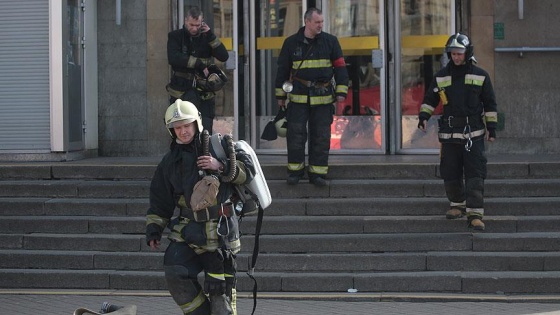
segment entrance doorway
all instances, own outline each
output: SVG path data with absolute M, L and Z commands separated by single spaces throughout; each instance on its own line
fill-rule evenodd
M 177 27 L 182 27 L 183 13 L 192 5 L 201 6 L 209 23 L 230 52 L 230 58 L 225 64 L 217 63 L 231 79 L 216 97 L 216 115 L 214 126 L 216 132 L 233 134 L 235 138 L 247 140 L 259 153 L 286 154 L 286 138 L 269 141 L 260 139 L 264 126 L 277 115 L 278 107 L 274 95 L 277 58 L 285 38 L 295 33 L 303 24 L 303 14 L 310 6 L 322 9 L 325 21 L 324 31 L 337 36 L 341 44 L 350 78 L 348 96 L 344 104 L 336 106 L 334 121 L 331 127 L 331 154 L 432 154 L 438 151 L 436 117 L 431 119 L 426 133 L 417 130 L 417 116 L 424 94 L 434 74 L 445 63 L 444 46 L 449 35 L 453 33 L 455 22 L 455 2 L 446 0 L 260 0 L 256 1 L 236 0 L 177 0 L 179 5 Z
M 259 0 L 255 12 L 263 12 L 254 22 L 256 37 L 255 65 L 256 84 L 249 87 L 254 90 L 256 108 L 255 131 L 257 140 L 267 122 L 273 118 L 278 111 L 274 95 L 274 82 L 276 74 L 276 60 L 285 37 L 295 33 L 303 24 L 303 14 L 308 7 L 315 6 L 322 10 L 325 19 L 324 30 L 338 37 L 345 57 L 350 78 L 348 96 L 344 105 L 338 105 L 331 129 L 331 154 L 411 154 L 434 153 L 438 149 L 436 119 L 431 119 L 427 133 L 417 131 L 417 116 L 424 94 L 434 74 L 444 64 L 443 51 L 445 42 L 454 29 L 454 4 L 446 0 L 326 0 L 319 1 L 290 0 Z M 285 152 L 286 143 L 284 137 L 273 141 L 256 140 L 256 149 L 268 153 Z

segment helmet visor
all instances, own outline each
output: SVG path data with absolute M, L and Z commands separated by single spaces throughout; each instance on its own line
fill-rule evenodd
M 466 51 L 466 49 L 464 48 L 455 47 L 451 47 L 447 50 L 452 53 L 457 53 L 464 54 Z
M 195 121 L 197 119 L 193 118 L 190 118 L 186 119 L 174 121 L 173 121 L 167 124 L 167 127 L 171 129 L 172 128 L 181 127 L 179 126 L 187 125 Z

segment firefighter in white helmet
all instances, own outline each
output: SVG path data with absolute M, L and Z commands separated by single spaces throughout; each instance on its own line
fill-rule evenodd
M 425 131 L 427 127 L 427 122 L 438 105 L 443 106 L 443 113 L 439 120 L 438 138 L 441 144 L 440 165 L 440 170 L 444 183 L 446 194 L 450 202 L 450 207 L 446 214 L 447 219 L 455 219 L 467 215 L 468 226 L 476 230 L 485 230 L 485 225 L 482 221 L 484 213 L 483 197 L 484 191 L 484 180 L 487 174 L 487 162 L 484 139 L 494 141 L 496 137 L 497 117 L 497 105 L 490 78 L 487 72 L 473 64 L 477 62 L 473 54 L 473 46 L 469 39 L 466 35 L 458 33 L 449 37 L 445 50 L 450 61 L 446 66 L 436 73 L 426 93 L 420 110 L 418 128 Z
M 194 104 L 179 99 L 169 106 L 165 114 L 165 124 L 172 138 L 170 149 L 158 165 L 153 177 L 150 188 L 150 206 L 147 212 L 146 233 L 147 244 L 154 250 L 159 247 L 163 231 L 166 227 L 170 229 L 169 243 L 164 256 L 164 270 L 168 289 L 175 301 L 185 314 L 201 315 L 218 314 L 236 314 L 235 300 L 236 302 L 235 281 L 236 266 L 235 257 L 240 248 L 237 213 L 232 198 L 234 192 L 233 185 L 245 183 L 251 179 L 254 173 L 252 161 L 245 151 L 236 148 L 232 152 L 235 156 L 233 163 L 227 159 L 219 160 L 211 149 L 205 156 L 204 135 L 200 114 Z M 208 204 L 201 209 L 194 209 L 193 200 L 198 189 L 195 185 L 205 178 L 215 178 L 216 188 Z M 203 287 L 198 283 L 197 276 L 203 270 L 205 274 Z M 228 182 L 224 182 L 225 174 L 236 174 Z M 225 150 L 233 149 L 224 141 L 220 141 Z M 175 209 L 179 209 L 179 215 L 173 218 Z

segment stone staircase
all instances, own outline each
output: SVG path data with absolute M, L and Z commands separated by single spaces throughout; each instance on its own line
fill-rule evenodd
M 345 292 L 351 288 L 364 292 L 414 292 L 543 294 L 560 293 L 560 162 L 495 162 L 489 164 L 489 177 L 486 182 L 486 231 L 477 233 L 467 230 L 466 219 L 446 220 L 444 216 L 447 204 L 435 157 L 432 162 L 332 164 L 329 187 L 317 188 L 304 181 L 296 186 L 285 185 L 285 168 L 280 164 L 261 162 L 273 196 L 273 203 L 266 211 L 260 242 L 260 253 L 255 272 L 261 292 Z M 148 206 L 149 183 L 157 162 L 149 163 L 91 163 L 86 160 L 75 162 L 43 163 L 4 163 L 0 167 L 0 289 L 36 288 L 83 289 L 161 290 L 166 288 L 162 270 L 163 250 L 154 253 L 146 246 L 144 238 L 144 215 Z M 243 250 L 239 256 L 239 291 L 251 291 L 253 283 L 246 274 L 254 239 L 255 217 L 247 217 L 241 222 Z

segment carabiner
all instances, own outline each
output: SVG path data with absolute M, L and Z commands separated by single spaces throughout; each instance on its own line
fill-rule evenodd
M 470 152 L 470 148 L 472 147 L 472 143 L 473 143 L 470 137 L 467 139 L 467 143 L 465 145 L 465 150 L 468 152 Z
M 467 139 L 467 141 L 465 145 L 465 150 L 469 153 L 472 146 L 471 131 L 470 125 L 466 124 L 463 131 L 463 137 Z M 466 134 L 466 138 L 465 136 Z
M 227 219 L 228 218 L 224 215 L 221 215 L 219 219 L 217 225 L 216 230 L 217 228 L 217 235 L 223 237 L 229 235 L 230 231 L 229 225 Z M 226 230 L 226 234 L 222 234 L 220 233 L 220 229 L 222 222 L 223 218 L 225 218 Z

